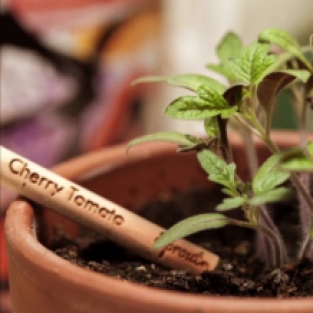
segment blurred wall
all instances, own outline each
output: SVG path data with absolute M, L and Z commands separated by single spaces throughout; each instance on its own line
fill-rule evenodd
M 262 29 L 270 27 L 281 28 L 297 36 L 303 43 L 313 31 L 313 0 L 273 0 L 269 1 L 259 0 L 169 0 L 163 0 L 162 55 L 162 65 L 158 74 L 168 75 L 181 73 L 194 72 L 205 74 L 210 74 L 205 68 L 205 64 L 216 61 L 215 48 L 221 38 L 227 31 L 232 30 L 238 33 L 243 39 L 246 44 L 255 39 L 257 35 Z M 149 133 L 161 129 L 172 129 L 191 132 L 202 132 L 202 124 L 198 122 L 186 122 L 167 118 L 162 115 L 162 109 L 174 99 L 187 92 L 165 85 L 156 85 L 154 90 L 155 96 L 148 98 L 149 105 L 145 106 L 145 131 Z

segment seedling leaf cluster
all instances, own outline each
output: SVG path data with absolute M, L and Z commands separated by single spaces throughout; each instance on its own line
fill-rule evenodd
M 302 224 L 302 233 L 303 241 L 298 252 L 298 259 L 313 256 L 313 200 L 309 182 L 313 175 L 313 143 L 308 141 L 307 119 L 313 97 L 313 34 L 308 46 L 300 46 L 296 39 L 283 30 L 270 28 L 261 32 L 256 41 L 244 47 L 241 38 L 233 32 L 228 32 L 217 45 L 218 64 L 207 64 L 208 70 L 220 74 L 229 83 L 225 85 L 211 77 L 197 74 L 188 74 L 165 77 L 157 76 L 140 78 L 133 83 L 165 82 L 170 85 L 185 88 L 193 92 L 193 95 L 182 96 L 172 101 L 165 109 L 164 114 L 170 118 L 188 120 L 202 120 L 208 138 L 204 139 L 192 135 L 169 131 L 151 134 L 132 140 L 127 147 L 150 141 L 165 141 L 177 144 L 177 151 L 181 153 L 192 151 L 196 153 L 200 165 L 207 174 L 210 181 L 220 185 L 225 197 L 216 208 L 217 213 L 200 214 L 183 220 L 172 227 L 156 241 L 153 249 L 159 249 L 178 239 L 203 230 L 223 227 L 230 224 L 257 230 L 260 240 L 268 240 L 273 248 L 265 253 L 269 265 L 280 266 L 290 261 L 282 237 L 273 222 L 266 206 L 271 203 L 285 201 L 294 196 L 294 189 L 300 201 L 299 213 Z M 272 120 L 278 95 L 283 88 L 288 89 L 299 116 L 299 146 L 281 151 L 271 139 Z M 252 179 L 244 182 L 237 172 L 228 138 L 228 131 L 237 130 L 248 142 L 247 151 Z M 252 139 L 253 135 L 259 137 L 270 150 L 272 154 L 261 166 L 257 167 L 256 150 Z M 245 219 L 239 220 L 226 216 L 229 210 L 243 210 Z

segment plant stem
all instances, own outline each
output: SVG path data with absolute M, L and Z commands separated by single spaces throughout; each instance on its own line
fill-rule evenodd
M 273 251 L 273 247 L 270 240 L 268 238 L 262 231 L 258 231 L 257 233 L 256 242 L 257 247 L 256 252 L 259 258 L 265 261 L 267 265 L 273 266 L 276 262 L 276 258 Z M 259 221 L 259 225 L 260 224 L 266 227 L 264 221 L 263 217 L 260 213 Z
M 313 214 L 310 209 L 311 208 L 307 206 L 307 203 L 303 197 L 299 192 L 300 211 L 301 215 L 303 234 L 303 240 L 304 240 L 299 252 L 299 258 L 301 259 L 309 255 L 310 249 L 313 248 L 313 242 L 310 236 L 310 230 L 313 220 Z M 300 173 L 299 179 L 302 187 L 306 190 L 310 190 L 310 174 L 308 173 Z
M 303 186 L 299 180 L 298 176 L 296 174 L 292 173 L 291 176 L 291 181 L 292 181 L 296 188 L 302 196 L 312 214 L 313 214 L 313 200 Z M 275 144 L 268 138 L 264 140 L 273 154 L 279 152 L 279 150 Z
M 298 255 L 299 259 L 309 256 L 311 249 L 313 249 L 313 241 L 310 236 L 310 228 L 312 224 L 313 220 L 313 200 L 309 194 L 306 200 L 306 193 L 301 192 L 301 187 L 305 191 L 310 190 L 310 173 L 300 173 L 299 176 L 299 189 L 297 188 L 300 204 L 300 214 L 302 223 L 303 235 L 303 242 Z M 303 86 L 301 89 L 294 87 L 291 90 L 295 98 L 300 105 L 300 145 L 305 148 L 307 144 L 308 112 L 308 108 L 306 98 L 306 94 L 307 90 Z M 310 203 L 310 199 L 312 200 Z
M 251 132 L 247 129 L 243 129 L 241 133 L 243 138 L 246 143 L 246 148 L 249 168 L 250 170 L 250 176 L 254 177 L 258 169 L 258 162 L 256 150 L 253 141 Z M 283 254 L 283 263 L 287 257 L 286 249 L 282 238 L 278 229 L 272 220 L 272 219 L 268 213 L 266 206 L 262 205 L 260 208 L 260 215 L 258 223 L 266 227 L 275 233 L 280 243 Z M 273 262 L 273 253 L 271 253 L 271 248 L 269 245 L 268 239 L 263 232 L 257 232 L 257 253 L 260 258 L 264 259 L 265 262 L 269 263 Z
M 313 51 L 312 50 L 312 49 L 311 45 L 307 45 L 300 47 L 300 50 L 304 53 Z
M 301 135 L 300 141 L 302 146 L 305 147 L 307 144 L 307 125 L 308 107 L 306 101 L 306 91 L 303 87 L 301 100 L 302 104 L 300 120 L 300 137 Z
M 273 109 L 270 109 L 267 116 L 266 121 L 266 126 L 265 135 L 267 138 L 270 137 L 271 128 L 272 120 L 273 113 Z
M 313 249 L 313 242 L 310 235 L 310 232 L 308 232 L 300 249 L 298 258 L 301 259 L 307 256 L 308 257 L 310 258 L 310 253 L 312 253 Z M 313 222 L 313 218 L 311 218 L 311 226 Z
M 307 118 L 308 114 L 308 108 L 306 100 L 306 89 L 304 88 L 300 88 L 296 86 L 292 86 L 291 85 L 290 90 L 294 98 L 294 104 L 294 108 L 298 116 L 300 124 L 300 142 L 302 147 L 306 146 L 307 140 L 307 128 L 308 120 Z M 296 102 L 297 105 L 295 105 Z
M 229 223 L 233 225 L 239 226 L 261 231 L 262 232 L 267 236 L 273 245 L 274 249 L 274 253 L 273 254 L 274 258 L 273 262 L 275 267 L 281 267 L 283 263 L 282 260 L 283 253 L 278 239 L 277 238 L 276 234 L 271 230 L 264 226 L 260 225 L 253 225 L 248 222 L 240 221 L 233 219 L 229 219 Z
M 313 200 L 310 195 L 307 191 L 303 186 L 296 174 L 292 173 L 290 178 L 294 185 L 299 195 L 300 199 L 303 203 L 301 207 L 300 213 L 303 226 L 304 240 L 306 240 L 308 232 L 308 227 L 307 227 L 312 215 L 313 215 Z M 270 137 L 270 133 L 265 132 L 262 126 L 257 119 L 252 110 L 250 117 L 250 120 L 260 135 L 259 136 L 267 145 L 273 154 L 279 152 L 278 147 L 271 141 Z M 309 239 L 307 244 L 304 244 L 305 247 L 301 249 L 302 252 L 307 250 L 307 245 L 311 245 L 310 241 L 313 240 Z
M 257 227 L 261 231 L 270 239 L 273 245 L 275 253 L 273 255 L 275 256 L 273 261 L 275 266 L 280 267 L 283 265 L 283 253 L 279 240 L 274 232 L 270 229 L 266 227 L 259 224 Z
M 217 116 L 217 120 L 219 128 L 220 134 L 220 140 L 222 144 L 222 150 L 223 156 L 226 162 L 228 163 L 232 163 L 233 161 L 233 157 L 231 148 L 228 140 L 227 129 L 227 120 L 223 120 L 220 116 Z
M 243 139 L 246 144 L 246 151 L 247 155 L 248 163 L 250 174 L 250 179 L 254 177 L 258 169 L 258 159 L 255 147 L 252 136 L 251 131 L 247 130 L 248 129 L 243 129 L 241 132 Z
M 263 226 L 262 225 L 270 230 L 275 234 L 277 239 L 279 242 L 281 253 L 281 261 L 284 265 L 288 260 L 287 252 L 285 244 L 283 239 L 278 229 L 274 223 L 272 219 L 268 213 L 266 206 L 265 205 L 260 207 L 260 216 L 259 225 Z M 265 238 L 259 237 L 261 238 L 256 238 L 260 241 L 265 240 Z M 266 256 L 266 259 L 268 260 L 271 258 L 268 256 Z M 270 250 L 269 252 L 267 248 L 267 254 L 269 254 Z M 266 247 L 267 246 L 269 244 L 265 243 Z M 261 231 L 260 234 L 262 234 Z M 264 243 L 261 244 L 264 245 Z M 261 252 L 263 251 L 258 251 Z
M 312 240 L 309 236 L 309 230 L 310 232 L 309 226 L 310 221 L 313 215 L 313 199 L 307 191 L 303 185 L 299 178 L 296 174 L 292 173 L 290 178 L 294 185 L 298 193 L 300 202 L 300 213 L 302 225 L 304 242 L 300 250 L 299 257 L 301 259 L 306 256 L 309 252 L 309 250 L 312 245 Z M 265 140 L 273 153 L 280 151 L 273 142 L 269 139 Z M 302 175 L 306 176 L 306 172 Z
M 251 125 L 243 118 L 239 115 L 238 114 L 234 114 L 234 118 L 242 125 L 248 130 L 252 131 L 251 132 L 259 137 L 260 137 L 260 133 L 255 129 L 254 129 L 252 125 Z
M 297 189 L 300 193 L 302 196 L 304 200 L 308 206 L 309 211 L 313 214 L 313 200 L 307 192 L 299 180 L 297 175 L 295 174 L 291 174 L 291 179 L 292 181 L 295 185 Z
M 251 120 L 256 128 L 260 134 L 260 138 L 265 142 L 270 150 L 273 154 L 278 152 L 280 151 L 276 145 L 271 141 L 270 136 L 266 136 L 266 134 L 263 129 L 254 115 L 251 115 Z M 302 195 L 312 214 L 313 214 L 313 200 L 308 193 L 304 188 L 299 180 L 297 175 L 293 173 L 291 175 L 291 180 L 300 194 Z

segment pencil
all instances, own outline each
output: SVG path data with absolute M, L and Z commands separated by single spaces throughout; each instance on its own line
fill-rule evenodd
M 1 167 L 0 183 L 31 200 L 57 212 L 87 227 L 105 235 L 114 242 L 129 249 L 145 258 L 171 268 L 184 269 L 196 273 L 200 273 L 206 270 L 212 270 L 217 266 L 219 259 L 217 255 L 194 244 L 182 239 L 156 251 L 152 251 L 152 247 L 156 239 L 166 230 L 119 205 L 107 199 L 102 197 L 75 183 L 66 179 L 47 169 L 15 153 L 0 145 Z

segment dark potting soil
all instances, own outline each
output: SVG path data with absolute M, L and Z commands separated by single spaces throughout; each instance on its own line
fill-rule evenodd
M 254 249 L 255 233 L 251 230 L 230 226 L 223 229 L 202 232 L 188 238 L 190 240 L 218 254 L 223 261 L 219 268 L 210 272 L 205 272 L 198 276 L 194 276 L 186 271 L 166 268 L 143 259 L 105 239 L 94 233 L 86 231 L 74 241 L 60 234 L 56 238 L 51 248 L 58 255 L 74 264 L 95 272 L 104 273 L 121 280 L 143 284 L 150 287 L 192 293 L 199 293 L 211 295 L 258 297 L 304 297 L 313 296 L 313 262 L 305 259 L 296 264 L 287 265 L 282 268 L 268 269 L 255 255 Z M 222 198 L 218 189 L 213 194 L 202 191 L 195 191 L 187 193 L 178 193 L 172 198 L 163 196 L 155 202 L 146 204 L 141 210 L 143 216 L 167 228 L 183 218 L 202 212 L 213 211 Z M 292 210 L 287 208 L 285 203 L 284 207 L 276 207 L 274 213 L 281 217 L 279 211 L 292 220 L 291 225 L 295 224 Z M 288 236 L 292 238 L 291 248 L 294 245 L 298 226 L 291 228 L 288 223 Z

